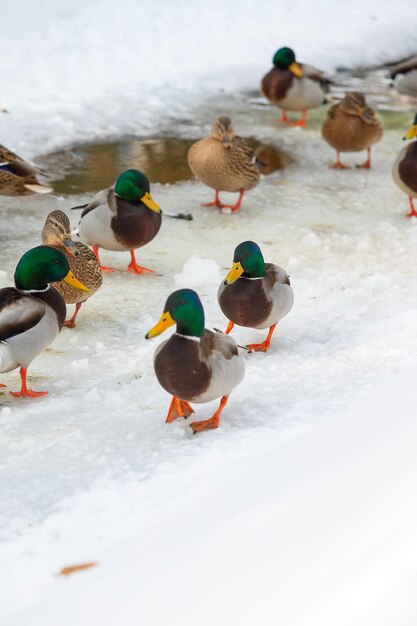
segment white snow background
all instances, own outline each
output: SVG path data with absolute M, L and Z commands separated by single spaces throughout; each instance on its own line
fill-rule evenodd
M 392 183 L 389 168 L 402 143 L 398 130 L 388 130 L 376 151 L 373 171 L 334 172 L 326 168 L 333 155 L 314 127 L 282 131 L 279 139 L 296 153 L 296 163 L 281 175 L 267 177 L 245 200 L 241 213 L 231 217 L 198 207 L 212 193 L 197 182 L 153 186 L 153 195 L 164 210 L 194 212 L 192 223 L 165 220 L 159 236 L 137 256 L 159 274 L 140 278 L 123 274 L 105 276 L 104 288 L 81 309 L 77 331 L 63 331 L 53 345 L 28 370 L 32 387 L 51 391 L 46 399 L 21 401 L 0 395 L 0 625 L 11 626 L 209 625 L 240 626 L 416 626 L 417 540 L 417 444 L 415 371 L 417 364 L 417 224 L 405 220 L 406 198 Z M 0 2 L 0 105 L 11 112 L 0 116 L 0 142 L 28 157 L 73 142 L 134 133 L 142 136 L 187 117 L 199 124 L 199 107 L 225 92 L 240 95 L 245 107 L 244 90 L 255 89 L 275 50 L 281 44 L 293 45 L 301 58 L 327 69 L 379 63 L 415 52 L 416 16 L 411 2 L 230 2 L 129 2 L 26 2 Z M 170 290 L 191 285 L 203 297 L 208 327 L 227 325 L 216 303 L 217 284 L 230 264 L 234 245 L 249 237 L 260 242 L 267 258 L 288 268 L 295 291 L 294 311 L 277 327 L 270 353 L 248 356 L 246 381 L 230 396 L 219 430 L 193 436 L 184 420 L 164 425 L 169 398 L 155 380 L 151 358 L 159 339 L 145 343 L 144 334 L 157 320 Z M 46 210 L 68 208 L 89 198 L 1 199 L 0 287 L 11 284 L 16 262 L 24 250 L 38 243 Z M 60 567 L 95 560 L 97 567 L 64 580 L 56 575 Z M 278 130 L 254 119 L 251 131 L 264 140 Z M 233 335 L 241 343 L 262 338 L 263 334 L 237 328 Z M 128 264 L 128 255 L 103 253 L 103 259 L 120 267 Z M 20 385 L 17 372 L 0 377 L 12 390 Z M 214 405 L 197 407 L 197 419 L 210 416 Z

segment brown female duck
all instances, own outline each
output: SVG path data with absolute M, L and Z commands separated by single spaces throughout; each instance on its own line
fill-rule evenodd
M 27 195 L 35 193 L 42 194 L 50 193 L 53 189 L 46 185 L 39 183 L 36 176 L 42 172 L 0 144 L 0 195 L 16 196 L 23 195 Z
M 367 106 L 364 94 L 357 92 L 348 92 L 341 102 L 330 108 L 322 127 L 322 135 L 326 142 L 336 150 L 336 161 L 331 167 L 337 169 L 345 169 L 349 167 L 340 162 L 340 152 L 355 152 L 367 149 L 368 159 L 362 164 L 355 167 L 371 169 L 371 146 L 381 139 L 383 132 L 382 126 L 373 109 Z
M 78 241 L 71 241 L 70 222 L 64 211 L 56 210 L 48 214 L 42 233 L 42 239 L 43 243 L 60 251 L 66 257 L 71 271 L 75 278 L 88 288 L 88 292 L 83 292 L 62 281 L 51 284 L 62 296 L 66 304 L 76 304 L 75 311 L 71 319 L 64 322 L 64 326 L 70 328 L 76 328 L 75 321 L 81 305 L 99 289 L 102 283 L 102 274 L 96 257 L 89 247 Z
M 243 139 L 235 135 L 231 120 L 228 116 L 221 116 L 216 119 L 209 136 L 202 139 L 192 145 L 188 153 L 188 163 L 195 176 L 205 184 L 215 190 L 215 198 L 213 202 L 203 204 L 203 206 L 214 206 L 220 208 L 229 208 L 234 212 L 239 211 L 244 192 L 256 187 L 260 179 L 260 175 L 253 152 Z M 219 191 L 239 192 L 238 201 L 233 205 L 227 205 L 220 202 L 219 197 Z

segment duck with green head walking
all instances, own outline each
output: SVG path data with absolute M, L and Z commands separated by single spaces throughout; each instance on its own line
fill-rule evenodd
M 74 287 L 83 291 L 89 290 L 72 275 L 66 258 L 59 250 L 46 246 L 39 246 L 24 253 L 15 270 L 15 287 L 0 288 L 0 372 L 5 373 L 20 367 L 21 383 L 21 392 L 10 392 L 15 396 L 37 397 L 45 395 L 49 392 L 36 392 L 27 388 L 27 369 L 31 363 L 45 348 L 51 344 L 62 328 L 66 314 L 66 307 L 63 297 L 49 284 L 61 280 Z
M 217 428 L 220 421 L 220 415 L 233 389 L 242 381 L 245 371 L 245 360 L 239 355 L 236 342 L 227 335 L 205 329 L 205 319 L 203 307 L 198 294 L 190 289 L 181 289 L 172 293 L 167 300 L 160 321 L 146 334 L 146 339 L 152 338 L 160 334 L 172 325 L 176 325 L 176 331 L 169 339 L 158 346 L 154 356 L 154 366 L 156 375 L 161 386 L 173 396 L 165 422 L 170 422 L 179 417 L 189 417 L 193 411 L 190 403 L 204 403 L 220 398 L 220 406 L 210 419 L 193 422 L 189 424 L 194 432 Z
M 114 268 L 102 266 L 99 257 L 99 248 L 115 251 L 130 251 L 131 257 L 131 262 L 128 267 L 128 271 L 135 274 L 145 274 L 153 271 L 136 264 L 135 250 L 142 247 L 154 239 L 161 226 L 161 210 L 151 196 L 149 180 L 143 173 L 135 169 L 130 169 L 123 172 L 118 178 L 114 186 L 99 192 L 89 204 L 73 208 L 84 208 L 79 225 L 79 234 L 81 241 L 91 246 L 100 264 L 102 271 L 114 271 Z
M 273 58 L 273 67 L 263 78 L 261 82 L 261 91 L 269 101 L 282 109 L 281 122 L 287 122 L 294 126 L 304 126 L 306 121 L 307 109 L 316 107 L 325 102 L 325 95 L 329 88 L 330 81 L 326 77 L 324 72 L 310 65 L 298 63 L 294 52 L 290 47 L 282 47 L 275 54 Z M 302 111 L 302 118 L 297 122 L 291 122 L 287 116 L 287 111 Z
M 246 346 L 249 352 L 256 351 L 266 352 L 270 347 L 271 338 L 278 322 L 291 310 L 294 300 L 293 292 L 287 272 L 280 266 L 270 263 L 265 263 L 262 253 L 258 245 L 252 241 L 245 241 L 238 245 L 234 251 L 233 266 L 220 286 L 218 292 L 218 300 L 221 310 L 230 321 L 225 332 L 230 333 L 235 324 L 246 327 L 261 329 L 269 328 L 268 336 L 264 342 L 257 344 L 250 344 Z

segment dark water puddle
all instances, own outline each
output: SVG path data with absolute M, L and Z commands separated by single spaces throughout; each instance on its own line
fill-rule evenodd
M 57 194 L 67 195 L 94 192 L 107 187 L 114 183 L 121 171 L 131 168 L 142 170 L 148 177 L 151 183 L 156 182 L 165 184 L 188 180 L 193 177 L 187 163 L 187 153 L 194 140 L 170 137 L 142 139 L 127 137 L 115 142 L 95 144 L 85 144 L 50 154 L 37 161 L 50 175 L 50 182 Z M 271 144 L 262 144 L 253 137 L 247 139 L 261 164 L 260 169 L 264 175 L 285 168 L 295 160 L 290 155 Z

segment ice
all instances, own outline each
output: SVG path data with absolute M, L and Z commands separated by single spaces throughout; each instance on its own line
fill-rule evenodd
M 194 289 L 210 287 L 213 288 L 220 286 L 221 278 L 220 269 L 216 262 L 212 259 L 203 259 L 195 257 L 190 257 L 186 262 L 181 273 L 175 274 L 174 279 L 175 283 L 178 288 L 190 288 Z

